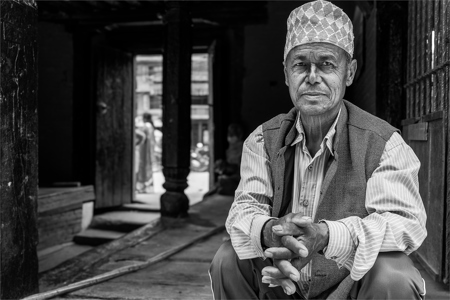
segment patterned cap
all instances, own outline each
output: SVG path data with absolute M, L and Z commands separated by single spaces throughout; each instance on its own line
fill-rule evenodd
M 297 8 L 290 13 L 287 22 L 287 29 L 286 44 L 284 50 L 284 61 L 290 50 L 299 45 L 317 42 L 331 43 L 341 48 L 353 57 L 354 43 L 353 26 L 351 20 L 343 10 L 330 2 L 322 0 L 312 1 Z

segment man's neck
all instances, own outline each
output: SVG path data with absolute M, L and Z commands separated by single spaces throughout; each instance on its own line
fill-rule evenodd
M 314 156 L 320 148 L 320 145 L 333 124 L 337 117 L 339 112 L 340 106 L 328 114 L 324 114 L 315 116 L 310 116 L 300 115 L 304 132 L 306 139 L 306 146 L 311 156 L 314 157 Z

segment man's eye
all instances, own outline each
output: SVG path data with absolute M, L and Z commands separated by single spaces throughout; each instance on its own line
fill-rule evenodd
M 334 65 L 330 62 L 326 62 L 328 61 L 322 63 L 322 65 L 326 67 L 333 67 Z
M 306 63 L 303 62 L 299 62 L 294 65 L 296 66 L 298 66 L 302 67 L 306 66 Z

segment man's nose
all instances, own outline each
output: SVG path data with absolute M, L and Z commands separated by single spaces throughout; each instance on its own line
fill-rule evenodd
M 309 73 L 307 76 L 308 81 L 310 84 L 314 84 L 319 81 L 319 77 L 317 73 L 317 68 L 315 64 L 311 64 L 310 66 Z

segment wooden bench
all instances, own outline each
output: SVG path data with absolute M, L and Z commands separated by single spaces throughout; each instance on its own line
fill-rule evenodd
M 61 187 L 39 188 L 38 197 L 38 225 L 39 239 L 38 250 L 50 247 L 59 244 L 71 241 L 74 235 L 81 230 L 82 216 L 82 210 L 83 202 L 86 202 L 95 200 L 95 195 L 93 185 L 88 186 L 72 187 Z

